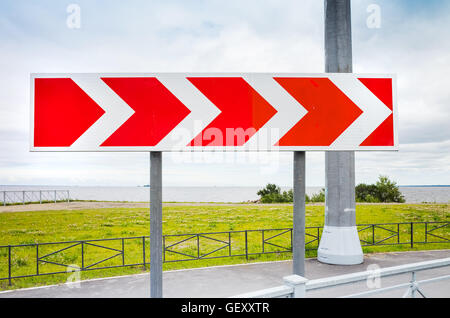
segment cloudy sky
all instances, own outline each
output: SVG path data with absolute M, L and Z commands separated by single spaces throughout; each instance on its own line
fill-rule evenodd
M 29 153 L 29 75 L 34 72 L 273 72 L 319 73 L 324 72 L 323 1 L 206 0 L 202 1 L 63 1 L 1 0 L 0 6 L 0 185 L 30 184 L 35 185 L 140 185 L 149 183 L 149 153 Z M 399 134 L 400 152 L 365 152 L 356 154 L 356 182 L 374 182 L 380 174 L 388 175 L 402 185 L 431 184 L 450 184 L 450 40 L 450 1 L 374 0 L 353 0 L 352 6 L 353 50 L 353 71 L 359 73 L 396 73 L 398 78 Z M 288 186 L 292 184 L 292 153 L 256 154 L 166 154 L 163 158 L 164 184 L 170 186 L 230 186 L 234 185 L 257 186 L 272 182 Z M 307 186 L 320 186 L 324 184 L 324 152 L 308 152 L 307 157 Z M 75 3 L 80 9 L 80 27 L 75 29 L 68 8 Z M 375 26 L 372 22 L 374 4 L 379 8 L 381 20 Z

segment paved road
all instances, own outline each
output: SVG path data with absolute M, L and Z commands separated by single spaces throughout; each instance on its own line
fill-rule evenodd
M 291 261 L 276 262 L 214 267 L 198 269 L 171 271 L 164 272 L 164 297 L 180 297 L 184 298 L 207 297 L 227 297 L 256 290 L 283 285 L 282 277 L 291 274 Z M 17 290 L 0 293 L 0 297 L 72 297 L 149 297 L 149 275 L 145 274 L 135 275 L 115 278 L 91 280 L 79 283 L 79 287 L 64 285 L 58 285 L 38 288 Z M 367 270 L 367 266 L 375 264 L 382 268 L 434 259 L 450 257 L 450 250 L 435 251 L 408 252 L 398 253 L 382 253 L 366 255 L 364 263 L 360 265 L 348 266 L 340 266 L 323 264 L 314 259 L 307 259 L 306 264 L 306 278 L 313 279 L 332 276 Z M 365 282 L 326 290 L 310 292 L 308 297 L 332 297 L 351 294 L 368 289 Z M 450 280 L 424 285 L 423 290 L 428 297 L 450 297 Z M 418 280 L 450 274 L 449 267 L 417 273 Z M 381 287 L 409 282 L 410 276 L 401 275 L 382 279 Z M 401 297 L 405 290 L 400 290 L 384 293 L 382 297 Z

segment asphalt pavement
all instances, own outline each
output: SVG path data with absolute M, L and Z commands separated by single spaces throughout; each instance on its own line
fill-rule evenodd
M 283 276 L 291 275 L 292 267 L 292 261 L 280 261 L 237 265 L 223 266 L 184 270 L 166 271 L 163 275 L 163 291 L 164 297 L 190 298 L 205 297 L 228 297 L 265 288 L 278 286 L 283 284 Z M 37 297 L 50 298 L 75 298 L 116 297 L 120 298 L 131 297 L 149 297 L 150 291 L 149 273 L 142 274 L 82 281 L 78 283 L 56 285 L 0 292 L 0 298 L 5 297 L 33 298 Z M 306 278 L 313 279 L 334 276 L 373 269 L 375 265 L 382 268 L 442 258 L 450 258 L 450 250 L 440 250 L 436 251 L 420 251 L 367 254 L 362 265 L 342 266 L 323 264 L 314 259 L 306 259 Z M 308 292 L 308 297 L 334 297 L 352 294 L 369 289 L 366 282 L 361 282 L 340 287 Z M 429 284 L 423 286 L 422 290 L 427 297 L 450 297 L 450 280 L 446 280 Z M 416 273 L 418 280 L 426 279 L 450 274 L 450 267 L 445 267 Z M 383 278 L 380 282 L 380 287 L 384 287 L 410 282 L 410 274 Z M 381 294 L 375 297 L 401 297 L 406 290 L 402 289 Z

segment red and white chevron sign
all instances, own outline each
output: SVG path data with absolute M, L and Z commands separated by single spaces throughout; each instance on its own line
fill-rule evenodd
M 31 151 L 206 151 L 210 150 L 277 151 L 312 150 L 398 150 L 395 80 L 392 75 L 363 75 L 339 73 L 313 74 L 193 74 L 164 73 L 160 74 L 31 74 Z

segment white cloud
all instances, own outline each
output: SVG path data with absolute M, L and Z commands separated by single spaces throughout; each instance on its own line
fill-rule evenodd
M 106 5 L 89 1 L 80 1 L 82 25 L 80 30 L 68 29 L 65 24 L 65 5 L 52 2 L 32 3 L 9 2 L 6 8 L 0 7 L 0 159 L 0 184 L 97 184 L 134 185 L 148 183 L 148 153 L 105 154 L 28 153 L 29 96 L 29 72 L 140 72 L 187 71 L 324 72 L 323 43 L 323 1 L 305 1 L 203 1 L 139 1 L 133 6 L 111 1 Z M 365 24 L 367 13 L 365 9 L 373 1 L 355 1 L 353 5 L 354 72 L 394 73 L 398 75 L 398 95 L 400 115 L 400 153 L 356 153 L 357 181 L 371 182 L 380 174 L 389 174 L 401 184 L 447 184 L 449 179 L 450 97 L 446 77 L 450 68 L 450 42 L 443 40 L 450 37 L 449 6 L 445 5 L 430 19 L 427 13 L 413 15 L 404 7 L 410 2 L 379 1 L 383 20 L 381 29 L 368 29 Z M 222 164 L 198 162 L 203 155 L 198 153 L 192 160 L 181 165 L 172 161 L 169 154 L 165 155 L 164 182 L 171 185 L 260 185 L 270 181 L 289 186 L 292 182 L 292 153 L 282 153 L 277 160 L 263 153 L 256 163 L 251 161 L 251 155 L 242 155 L 240 161 Z M 324 153 L 307 153 L 307 185 L 324 185 Z M 223 157 L 229 161 L 233 154 L 228 154 Z

